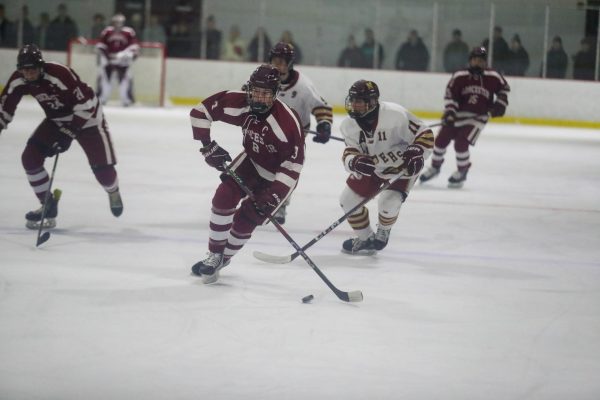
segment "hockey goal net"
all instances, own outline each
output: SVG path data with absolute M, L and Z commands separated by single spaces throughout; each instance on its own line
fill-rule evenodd
M 165 48 L 163 44 L 155 42 L 139 42 L 140 52 L 132 67 L 134 97 L 136 102 L 143 105 L 164 106 L 165 71 Z M 97 40 L 90 40 L 79 38 L 70 42 L 69 46 L 67 63 L 80 77 L 82 81 L 97 91 L 99 69 L 96 48 Z M 113 88 L 110 100 L 118 100 L 119 92 L 116 82 L 113 81 Z

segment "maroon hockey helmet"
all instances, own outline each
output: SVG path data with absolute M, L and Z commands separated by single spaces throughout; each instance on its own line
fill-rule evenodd
M 271 62 L 274 57 L 279 57 L 285 60 L 288 65 L 290 69 L 295 59 L 295 51 L 293 45 L 285 42 L 278 42 L 269 52 L 269 62 Z
M 473 58 L 481 58 L 487 61 L 488 53 L 486 48 L 482 46 L 478 47 L 474 47 L 471 51 L 469 55 L 469 60 Z
M 248 103 L 252 111 L 259 113 L 266 113 L 271 107 L 279 91 L 280 85 L 280 74 L 277 68 L 269 64 L 264 64 L 255 69 L 246 85 L 246 90 Z M 253 95 L 253 90 L 256 88 L 269 89 L 272 94 L 271 102 L 267 103 L 262 99 L 256 99 Z
M 350 88 L 345 103 L 345 107 L 347 112 L 351 118 L 362 118 L 373 111 L 379 104 L 378 100 L 380 95 L 378 87 L 373 81 L 365 80 L 358 80 Z M 366 110 L 362 111 L 353 110 L 352 102 L 358 100 L 363 100 L 367 105 Z
M 45 62 L 43 59 L 42 54 L 40 50 L 36 45 L 32 44 L 28 44 L 23 46 L 19 51 L 17 58 L 17 69 L 30 68 L 42 68 Z

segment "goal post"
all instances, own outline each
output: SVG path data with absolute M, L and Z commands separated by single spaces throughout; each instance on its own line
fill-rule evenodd
M 165 45 L 158 42 L 139 42 L 140 51 L 138 56 L 132 65 L 133 87 L 134 96 L 136 103 L 152 106 L 164 106 L 165 96 Z M 99 60 L 96 48 L 98 41 L 82 38 L 78 38 L 70 41 L 67 56 L 67 64 L 79 75 L 80 79 L 97 91 L 99 69 L 98 64 Z M 118 99 L 118 89 L 112 88 L 111 100 Z

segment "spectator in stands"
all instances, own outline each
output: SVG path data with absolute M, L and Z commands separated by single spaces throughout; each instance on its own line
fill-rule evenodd
M 365 62 L 363 54 L 361 50 L 357 45 L 355 39 L 353 35 L 349 35 L 347 42 L 347 47 L 343 49 L 338 59 L 337 65 L 340 67 L 344 67 L 361 68 L 365 67 Z
M 90 38 L 95 39 L 99 38 L 102 32 L 106 26 L 105 17 L 104 15 L 100 13 L 96 13 L 93 17 L 93 21 L 92 26 L 90 32 Z
M 379 43 L 375 41 L 374 33 L 371 28 L 366 28 L 364 32 L 365 39 L 360 48 L 363 54 L 365 62 L 365 66 L 368 68 L 374 68 L 375 65 L 377 69 L 381 69 L 383 64 L 384 58 L 384 51 L 383 46 Z
M 469 47 L 462 39 L 462 32 L 458 29 L 454 29 L 452 33 L 452 40 L 446 45 L 443 56 L 444 69 L 446 72 L 453 73 L 460 69 L 464 68 L 469 55 Z
M 68 14 L 66 5 L 64 3 L 60 3 L 57 8 L 58 16 L 50 23 L 46 38 L 47 42 L 46 45 L 49 50 L 58 50 L 63 51 L 67 49 L 70 40 L 78 37 L 78 28 L 76 23 Z
M 188 58 L 192 57 L 192 29 L 186 18 L 181 18 L 170 27 L 170 32 L 167 39 L 167 55 L 171 57 L 175 57 Z
M 519 35 L 515 34 L 511 40 L 511 44 L 509 54 L 507 61 L 505 70 L 505 74 L 511 76 L 525 76 L 526 72 L 529 67 L 530 61 L 528 53 L 523 46 Z
M 269 62 L 269 52 L 272 46 L 271 40 L 263 27 L 259 27 L 248 45 L 247 51 L 248 53 L 248 60 L 256 62 L 267 63 Z
M 244 61 L 246 57 L 246 45 L 244 41 L 241 37 L 239 27 L 236 25 L 232 25 L 230 29 L 228 37 L 223 46 L 221 59 L 228 61 Z
M 300 48 L 297 43 L 293 40 L 293 36 L 291 32 L 288 30 L 282 31 L 282 35 L 279 41 L 282 42 L 292 45 L 294 49 L 295 55 L 294 60 L 294 64 L 299 64 L 302 62 L 303 58 L 302 52 Z
M 138 12 L 132 14 L 130 18 L 130 22 L 129 26 L 137 33 L 141 33 L 142 32 L 144 27 L 144 23 L 142 15 Z
M 142 37 L 143 41 L 152 42 L 157 42 L 165 44 L 167 40 L 165 30 L 163 26 L 160 22 L 158 15 L 152 14 L 150 18 L 149 24 L 145 27 L 142 33 Z
M 564 79 L 566 76 L 566 72 L 568 64 L 568 57 L 562 46 L 562 40 L 560 36 L 555 36 L 553 39 L 552 44 L 550 49 L 547 53 L 547 59 L 546 76 L 547 78 Z M 540 76 L 544 75 L 541 72 Z
M 495 26 L 493 33 L 493 56 L 491 62 L 495 70 L 501 73 L 505 72 L 506 63 L 509 56 L 509 47 L 507 42 L 503 37 L 503 29 L 499 26 Z M 482 46 L 485 47 L 489 51 L 489 38 L 483 39 Z
M 16 29 L 15 24 L 8 20 L 5 15 L 5 9 L 4 4 L 0 4 L 0 47 L 16 47 Z
M 429 53 L 421 38 L 416 30 L 411 30 L 408 37 L 407 41 L 403 43 L 397 52 L 395 62 L 395 67 L 397 70 L 418 71 L 426 71 L 429 63 Z
M 44 12 L 39 14 L 39 23 L 35 30 L 36 38 L 36 42 L 40 49 L 47 49 L 47 41 L 48 31 L 50 23 L 50 18 L 48 13 Z
M 35 33 L 35 29 L 29 17 L 29 10 L 27 5 L 23 5 L 21 9 L 22 32 L 22 44 L 31 44 L 35 43 L 35 39 L 36 37 Z M 17 22 L 16 26 L 19 26 L 19 22 Z
M 589 38 L 585 38 L 580 41 L 581 48 L 573 57 L 573 78 L 577 80 L 594 80 L 595 57 L 595 53 L 592 47 L 593 39 Z
M 207 19 L 206 34 L 206 59 L 218 60 L 220 58 L 222 37 L 222 32 L 216 28 L 216 21 L 214 16 L 210 15 Z

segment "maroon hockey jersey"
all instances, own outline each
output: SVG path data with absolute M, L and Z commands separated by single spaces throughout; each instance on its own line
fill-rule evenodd
M 24 95 L 30 95 L 35 98 L 43 109 L 47 117 L 55 122 L 59 126 L 66 124 L 75 130 L 98 125 L 102 117 L 99 113 L 99 102 L 93 90 L 86 83 L 82 82 L 77 74 L 72 69 L 57 63 L 45 62 L 41 78 L 36 83 L 27 83 L 23 78 L 22 74 L 17 71 L 13 73 L 0 96 L 0 124 L 4 129 L 12 119 L 17 106 Z
M 505 108 L 508 106 L 508 93 L 510 89 L 509 85 L 501 74 L 491 69 L 485 69 L 481 75 L 472 74 L 466 69 L 462 69 L 454 73 L 447 86 L 445 96 L 445 112 L 452 111 L 456 114 L 457 119 L 473 118 L 485 122 L 488 118 L 488 113 L 494 104 L 497 103 Z
M 293 189 L 297 183 L 304 161 L 304 134 L 296 112 L 279 100 L 275 101 L 269 113 L 262 115 L 252 113 L 248 105 L 245 92 L 237 91 L 223 91 L 209 97 L 192 109 L 190 113 L 192 127 L 194 138 L 205 143 L 210 142 L 210 129 L 212 122 L 219 121 L 242 127 L 244 153 L 251 161 L 260 176 L 264 179 L 273 182 L 273 189 L 285 198 L 285 193 Z
M 129 61 L 136 58 L 139 52 L 139 46 L 135 31 L 129 27 L 124 27 L 116 30 L 113 26 L 107 26 L 102 32 L 97 47 L 100 52 L 105 55 L 111 64 L 116 63 L 123 63 L 122 57 L 126 55 Z

